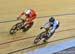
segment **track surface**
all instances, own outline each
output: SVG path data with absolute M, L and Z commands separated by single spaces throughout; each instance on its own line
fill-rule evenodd
M 16 20 L 17 15 L 23 10 L 27 8 L 30 8 L 35 9 L 36 13 L 37 11 L 37 17 L 46 16 L 47 16 L 62 14 L 75 13 L 75 6 L 74 8 L 75 4 L 75 1 L 73 0 L 56 0 L 58 1 L 53 0 L 49 0 L 45 1 L 41 0 L 25 0 L 27 1 L 23 0 L 0 0 L 0 5 L 1 3 L 0 8 L 0 22 L 5 21 Z M 19 21 L 4 23 L 0 23 L 0 54 L 7 54 L 11 52 L 25 48 L 32 46 L 33 46 L 33 42 L 35 38 L 35 36 L 41 32 L 43 32 L 39 29 L 40 27 L 49 17 L 44 17 L 42 18 L 38 18 L 34 20 L 34 24 L 32 28 L 28 31 L 25 33 L 24 33 L 20 31 L 18 32 L 14 35 L 10 35 L 9 32 L 10 28 L 16 23 Z M 57 30 L 55 34 L 48 40 L 50 41 L 48 42 L 53 41 L 55 42 L 52 42 L 45 45 L 46 44 L 44 44 L 40 46 L 35 47 L 27 49 L 28 50 L 24 50 L 13 53 L 14 54 L 21 54 L 25 52 L 33 50 L 38 48 L 43 47 L 54 44 L 65 41 L 73 39 L 75 39 L 74 35 L 75 37 L 75 16 L 74 14 L 72 15 L 57 16 L 53 16 L 60 21 L 60 26 Z M 61 41 L 54 41 L 55 40 L 60 40 Z M 68 37 L 72 37 L 73 35 L 73 38 L 69 38 Z M 64 39 L 65 38 L 67 38 L 69 39 Z M 61 40 L 59 39 L 63 39 L 63 40 Z

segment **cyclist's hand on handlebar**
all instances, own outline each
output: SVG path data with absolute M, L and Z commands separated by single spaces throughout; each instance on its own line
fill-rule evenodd
M 17 20 L 20 20 L 20 17 L 17 17 Z

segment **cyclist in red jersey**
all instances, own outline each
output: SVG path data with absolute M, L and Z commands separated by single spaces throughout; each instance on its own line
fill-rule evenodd
M 36 12 L 32 9 L 28 9 L 24 10 L 22 13 L 21 11 L 20 15 L 16 18 L 19 19 L 24 15 L 26 16 L 24 25 L 23 28 L 25 25 L 29 26 L 36 17 Z

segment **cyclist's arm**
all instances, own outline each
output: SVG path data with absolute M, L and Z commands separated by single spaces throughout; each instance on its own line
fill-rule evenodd
M 19 18 L 24 15 L 24 12 L 21 12 L 18 17 Z
M 46 21 L 41 27 L 45 27 L 49 22 L 50 21 Z

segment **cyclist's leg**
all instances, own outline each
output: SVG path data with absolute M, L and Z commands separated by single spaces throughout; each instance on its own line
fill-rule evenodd
M 49 30 L 46 38 L 44 39 L 48 40 L 51 36 L 52 38 L 53 33 L 54 35 L 56 28 L 52 33 L 51 30 L 53 29 Z
M 28 18 L 26 22 L 24 23 L 28 26 L 30 26 L 31 25 L 33 20 L 35 19 L 32 18 Z
M 55 31 L 59 26 L 59 24 L 58 24 L 53 32 L 52 33 L 50 29 L 47 35 L 43 41 L 44 42 L 46 42 L 51 36 L 52 38 L 52 36 L 55 32 Z
M 26 18 L 24 24 L 24 26 L 22 27 L 27 28 L 30 24 L 30 19 L 28 18 Z
M 50 38 L 53 34 L 54 34 L 56 30 L 59 26 L 58 24 L 52 33 L 50 29 L 48 37 Z
M 51 33 L 50 30 L 47 34 L 46 32 L 46 36 L 44 38 L 43 42 L 47 42 L 47 41 L 54 33 L 55 32 Z
M 33 19 L 27 18 L 24 23 L 24 27 L 23 32 L 27 29 L 25 28 L 29 28 L 31 26 L 32 22 Z

